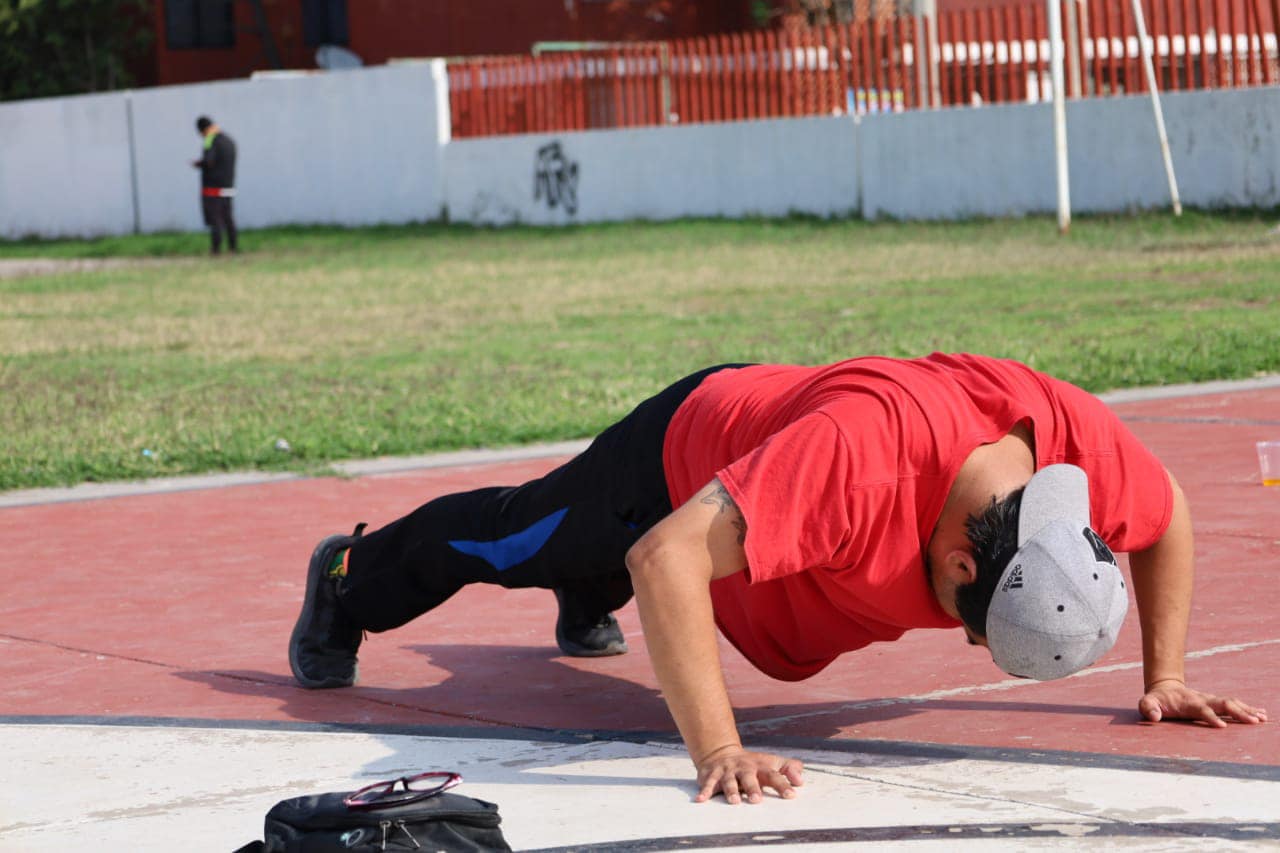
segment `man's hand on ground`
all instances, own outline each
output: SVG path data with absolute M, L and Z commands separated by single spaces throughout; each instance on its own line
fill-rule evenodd
M 1153 683 L 1139 702 L 1138 709 L 1143 718 L 1151 722 L 1158 722 L 1163 719 L 1200 721 L 1214 727 L 1226 727 L 1225 717 L 1246 724 L 1267 722 L 1267 712 L 1263 709 L 1253 707 L 1237 699 L 1211 695 L 1188 687 L 1181 681 L 1169 679 Z
M 739 746 L 724 747 L 710 754 L 697 763 L 699 791 L 694 802 L 704 802 L 721 792 L 728 803 L 737 804 L 744 799 L 751 804 L 764 800 L 764 789 L 774 789 L 780 798 L 791 799 L 799 793 L 794 788 L 803 785 L 803 765 L 801 761 L 771 754 L 751 752 Z

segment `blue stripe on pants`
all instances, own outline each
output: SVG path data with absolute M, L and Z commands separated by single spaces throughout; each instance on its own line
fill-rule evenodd
M 542 518 L 523 530 L 493 541 L 450 540 L 448 545 L 459 552 L 483 559 L 499 571 L 504 571 L 529 559 L 537 554 L 554 533 L 567 513 L 567 507 Z

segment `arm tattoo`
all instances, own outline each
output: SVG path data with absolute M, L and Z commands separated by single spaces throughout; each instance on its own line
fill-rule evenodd
M 719 514 L 731 513 L 730 523 L 738 530 L 737 540 L 740 545 L 744 544 L 747 531 L 747 522 L 731 496 L 722 484 L 717 484 L 714 491 L 700 499 L 700 503 L 719 507 Z

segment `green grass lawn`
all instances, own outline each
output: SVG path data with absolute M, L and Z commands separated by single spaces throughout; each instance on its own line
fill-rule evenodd
M 589 436 L 674 379 L 706 364 L 737 360 L 818 363 L 866 353 L 906 356 L 964 350 L 1013 357 L 1095 391 L 1130 386 L 1242 377 L 1280 371 L 1280 241 L 1263 215 L 1189 213 L 1180 219 L 1161 215 L 1080 219 L 1063 239 L 1048 219 L 931 224 L 848 221 L 714 221 L 499 230 L 428 226 L 363 229 L 274 229 L 244 234 L 241 258 L 206 259 L 201 234 L 144 236 L 86 242 L 0 243 L 0 258 L 139 258 L 99 269 L 0 280 L 0 489 L 241 468 L 313 469 L 331 460 Z

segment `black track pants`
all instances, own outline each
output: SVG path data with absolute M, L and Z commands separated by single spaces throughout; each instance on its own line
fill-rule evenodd
M 211 253 L 218 254 L 221 250 L 222 237 L 225 233 L 229 249 L 234 252 L 238 250 L 238 234 L 233 215 L 233 199 L 228 196 L 202 196 L 202 211 L 205 223 L 210 229 L 211 245 Z
M 628 549 L 645 532 L 672 511 L 662 463 L 665 430 L 678 407 L 708 374 L 740 365 L 722 365 L 692 374 L 639 405 L 633 412 L 598 436 L 583 453 L 541 478 L 515 487 L 494 487 L 443 496 L 357 541 L 348 555 L 348 574 L 339 594 L 345 610 L 365 629 L 376 632 L 395 628 L 439 605 L 467 583 L 486 582 L 510 588 L 535 587 L 566 590 L 585 612 L 604 614 L 623 606 L 633 594 L 624 559 Z

